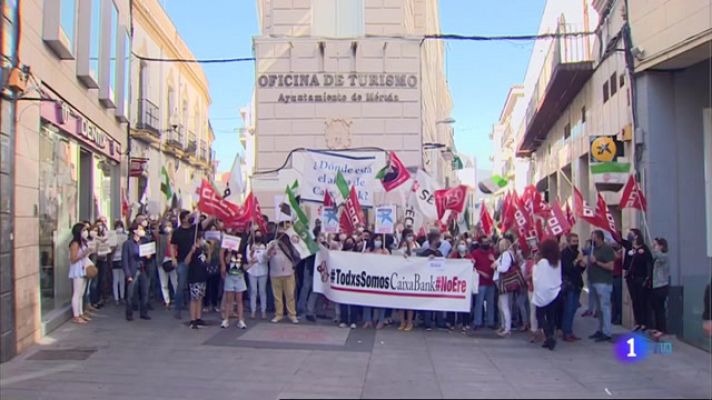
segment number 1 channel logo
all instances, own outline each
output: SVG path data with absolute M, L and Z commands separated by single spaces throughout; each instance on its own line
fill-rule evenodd
M 639 334 L 627 334 L 620 337 L 616 342 L 614 348 L 615 353 L 618 360 L 625 363 L 632 363 L 645 360 L 652 352 L 659 354 L 668 354 L 672 353 L 672 343 L 668 342 L 652 342 L 644 336 Z
M 649 349 L 648 340 L 640 334 L 627 334 L 620 337 L 616 342 L 614 348 L 615 353 L 618 360 L 625 363 L 633 363 L 641 361 L 647 358 L 649 354 Z

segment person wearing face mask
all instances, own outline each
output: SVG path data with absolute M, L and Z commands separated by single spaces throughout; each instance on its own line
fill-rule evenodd
M 82 299 L 86 286 L 87 282 L 85 270 L 87 265 L 91 263 L 89 260 L 89 256 L 94 250 L 88 246 L 87 241 L 90 234 L 83 223 L 76 223 L 72 229 L 72 239 L 69 245 L 69 273 L 68 277 L 72 280 L 72 302 L 73 322 L 79 324 L 85 324 L 92 319 L 84 312 Z
M 496 329 L 495 322 L 495 288 L 493 279 L 494 271 L 492 266 L 496 259 L 494 250 L 491 245 L 491 240 L 487 237 L 483 235 L 479 247 L 473 251 L 472 256 L 475 262 L 475 271 L 479 276 L 479 281 L 478 292 L 475 296 L 473 331 L 483 327 L 483 311 L 485 311 L 486 321 L 486 325 L 492 329 Z
M 199 233 L 195 244 L 186 257 L 186 261 L 188 265 L 188 285 L 190 293 L 190 314 L 191 320 L 189 326 L 193 329 L 199 329 L 199 326 L 206 325 L 202 318 L 202 305 L 206 292 L 206 283 L 208 276 L 207 270 L 211 249 L 201 233 Z
M 99 309 L 103 307 L 105 303 L 105 294 L 108 288 L 107 284 L 110 266 L 109 265 L 110 258 L 109 257 L 112 250 L 108 240 L 109 229 L 107 225 L 106 217 L 99 217 L 94 226 L 96 246 L 97 251 L 95 260 L 98 273 L 92 283 L 93 285 L 90 291 L 91 303 L 95 308 Z
M 422 249 L 418 255 L 420 257 L 439 258 L 444 256 L 440 251 L 441 246 L 440 237 L 440 233 L 431 231 L 427 242 L 429 247 Z M 443 312 L 435 310 L 427 310 L 422 312 L 423 320 L 426 331 L 431 331 L 434 325 L 439 328 L 446 329 L 443 317 Z
M 147 307 L 148 295 L 148 288 L 146 276 L 145 259 L 140 256 L 140 247 L 142 238 L 147 234 L 143 226 L 139 224 L 133 224 L 129 230 L 129 239 L 124 242 L 122 249 L 122 265 L 128 284 L 126 299 L 126 317 L 127 321 L 133 321 L 133 303 L 139 300 L 140 319 L 150 320 Z
M 402 233 L 402 240 L 398 247 L 398 251 L 402 253 L 406 257 L 414 256 L 418 250 L 419 246 L 415 239 L 414 231 L 410 228 L 405 228 Z M 398 310 L 400 324 L 398 328 L 399 331 L 411 331 L 414 326 L 414 318 L 415 314 L 414 310 Z
M 165 222 L 161 227 L 158 238 L 157 249 L 157 254 L 162 255 L 161 264 L 158 268 L 158 273 L 161 290 L 161 295 L 166 309 L 170 308 L 171 301 L 169 287 L 169 281 L 173 289 L 175 296 L 178 286 L 178 278 L 177 271 L 172 261 L 172 255 L 174 251 L 173 246 L 170 242 L 173 231 L 173 227 L 170 222 Z
M 605 243 L 603 230 L 594 230 L 592 233 L 592 239 L 594 246 L 590 259 L 590 263 L 588 273 L 592 288 L 596 293 L 595 297 L 597 309 L 600 310 L 598 330 L 588 338 L 598 342 L 611 341 L 611 304 L 612 280 L 612 272 L 614 268 L 615 254 L 614 250 L 609 245 Z
M 259 293 L 260 314 L 263 320 L 267 318 L 267 297 L 268 265 L 268 258 L 266 252 L 265 236 L 261 230 L 256 230 L 253 235 L 253 242 L 249 247 L 248 255 L 247 259 L 250 266 L 247 271 L 249 283 L 250 308 L 251 318 L 255 320 L 257 309 L 257 301 Z
M 127 236 L 123 222 L 121 220 L 117 220 L 114 224 L 115 235 L 117 236 L 116 246 L 113 250 L 111 257 L 112 263 L 112 289 L 115 305 L 119 305 L 125 298 L 125 275 L 122 266 L 122 249 L 123 243 L 127 240 L 128 236 Z
M 365 306 L 363 308 L 363 317 L 364 323 L 363 328 L 366 329 L 373 327 L 375 323 L 376 329 L 383 329 L 385 321 L 385 309 L 381 308 L 376 308 Z M 387 255 L 391 254 L 388 250 L 384 248 L 384 240 L 383 242 L 384 235 L 378 235 L 366 245 L 366 252 L 373 254 Z
M 244 309 L 243 294 L 247 289 L 244 277 L 244 272 L 256 264 L 244 263 L 243 255 L 246 249 L 246 245 L 247 240 L 242 240 L 239 251 L 229 251 L 225 249 L 220 250 L 221 255 L 220 259 L 221 263 L 220 272 L 224 280 L 224 297 L 223 320 L 221 324 L 221 328 L 229 328 L 229 317 L 235 302 L 237 303 L 238 329 L 247 329 L 244 319 Z
M 467 327 L 471 322 L 471 312 L 448 312 L 447 322 L 451 329 L 456 329 L 461 328 L 464 333 L 467 329 Z M 470 251 L 467 243 L 467 239 L 463 237 L 462 239 L 458 240 L 454 251 L 450 254 L 449 258 L 454 259 L 465 259 L 471 261 L 472 263 L 473 270 L 475 270 L 475 262 L 474 257 Z M 470 310 L 472 310 L 472 303 L 470 306 Z M 476 299 L 473 297 L 472 302 Z
M 174 317 L 181 320 L 181 311 L 186 307 L 186 299 L 185 292 L 187 288 L 188 266 L 188 261 L 187 257 L 195 245 L 195 240 L 198 229 L 198 225 L 193 225 L 191 216 L 189 211 L 184 210 L 179 213 L 180 226 L 172 232 L 170 243 L 172 251 L 172 263 L 177 272 L 178 286 L 175 291 L 174 306 Z
M 633 239 L 633 254 L 626 279 L 632 301 L 635 324 L 633 331 L 646 331 L 648 323 L 648 299 L 650 283 L 652 279 L 651 275 L 653 263 L 653 257 L 651 252 L 644 242 L 641 236 Z
M 561 252 L 562 280 L 562 299 L 564 302 L 563 312 L 561 325 L 563 333 L 563 341 L 570 342 L 581 340 L 573 332 L 573 324 L 577 308 L 578 308 L 581 291 L 583 287 L 583 279 L 582 274 L 586 267 L 583 254 L 579 250 L 579 236 L 575 233 L 569 233 L 566 239 L 567 245 Z

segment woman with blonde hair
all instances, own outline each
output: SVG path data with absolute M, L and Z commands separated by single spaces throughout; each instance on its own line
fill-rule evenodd
M 496 283 L 499 280 L 501 275 L 507 273 L 512 268 L 517 268 L 515 256 L 511 252 L 512 243 L 507 238 L 501 238 L 498 243 L 498 250 L 500 254 L 499 258 L 495 261 L 494 270 L 495 270 L 493 279 Z M 498 305 L 500 316 L 500 322 L 501 326 L 497 333 L 500 337 L 511 336 L 511 303 L 512 293 L 498 293 Z

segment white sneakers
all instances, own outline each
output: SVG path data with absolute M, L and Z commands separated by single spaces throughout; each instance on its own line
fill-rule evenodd
M 240 329 L 246 329 L 247 327 L 246 323 L 242 320 L 239 320 L 236 326 Z M 229 328 L 229 320 L 225 319 L 226 320 L 223 320 L 221 324 L 221 328 L 226 329 L 224 328 Z
M 247 327 L 247 326 L 243 320 L 239 320 L 241 321 L 238 321 L 237 327 L 240 329 L 246 329 Z
M 229 322 L 226 318 L 225 320 L 223 320 L 221 324 L 221 328 L 223 328 L 224 329 L 229 327 Z

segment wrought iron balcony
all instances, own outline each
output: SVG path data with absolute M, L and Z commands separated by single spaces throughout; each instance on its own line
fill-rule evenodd
M 591 38 L 585 35 L 581 36 L 560 37 L 553 39 L 547 54 L 537 83 L 534 88 L 531 99 L 526 110 L 525 121 L 525 131 L 517 146 L 517 156 L 523 157 L 531 154 L 543 142 L 551 128 L 573 100 L 593 74 L 593 59 L 591 53 Z M 560 34 L 582 31 L 578 27 L 561 23 L 555 33 Z
M 160 138 L 159 107 L 146 98 L 139 98 L 139 114 L 136 128 L 140 130 L 145 130 Z
M 184 130 L 183 126 L 179 124 L 172 129 L 167 131 L 166 140 L 166 144 L 172 146 L 176 148 L 183 149 L 184 147 L 185 139 Z
M 188 133 L 188 138 L 187 145 L 185 151 L 191 155 L 196 155 L 197 153 L 197 149 L 198 145 L 197 140 L 195 133 L 189 130 Z
M 204 140 L 200 140 L 199 154 L 199 158 L 204 161 L 209 161 L 208 155 L 208 151 L 207 142 Z

